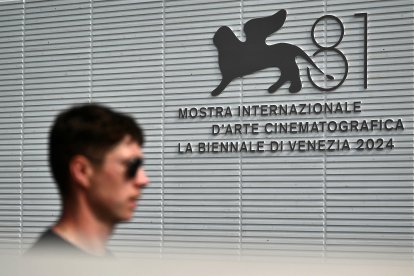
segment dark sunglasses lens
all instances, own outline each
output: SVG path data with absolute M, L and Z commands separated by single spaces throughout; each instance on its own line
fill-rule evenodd
M 127 177 L 130 179 L 135 177 L 136 173 L 141 166 L 143 162 L 143 160 L 141 159 L 135 159 L 130 162 L 129 163 L 127 171 Z

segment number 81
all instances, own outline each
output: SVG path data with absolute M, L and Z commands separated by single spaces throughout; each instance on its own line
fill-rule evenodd
M 344 28 L 343 24 L 340 19 L 335 16 L 331 15 L 324 15 L 316 20 L 312 27 L 311 32 L 311 37 L 314 44 L 319 48 L 313 55 L 315 56 L 322 52 L 334 52 L 339 55 L 342 59 L 344 63 L 345 67 L 345 71 L 343 76 L 340 82 L 336 85 L 332 87 L 328 88 L 318 86 L 318 85 L 312 80 L 309 67 L 307 70 L 308 77 L 312 85 L 316 88 L 323 91 L 332 91 L 341 86 L 346 79 L 348 74 L 348 62 L 345 56 L 341 51 L 336 48 L 341 42 L 343 38 L 344 34 Z M 340 32 L 340 37 L 337 42 L 330 46 L 325 47 L 320 45 L 315 38 L 315 27 L 320 21 L 326 19 L 333 19 L 339 25 L 341 33 Z M 367 89 L 367 13 L 358 13 L 353 15 L 356 17 L 364 17 L 364 88 Z

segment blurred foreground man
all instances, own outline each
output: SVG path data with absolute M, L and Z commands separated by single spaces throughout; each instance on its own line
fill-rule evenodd
M 51 130 L 49 144 L 49 159 L 52 172 L 60 193 L 63 204 L 63 210 L 60 218 L 54 226 L 45 232 L 28 252 L 29 256 L 35 256 L 40 254 L 90 256 L 105 256 L 110 255 L 106 248 L 106 243 L 117 223 L 131 219 L 141 190 L 149 181 L 142 166 L 143 162 L 142 146 L 144 142 L 143 134 L 141 129 L 132 118 L 95 104 L 87 104 L 69 109 L 58 116 Z

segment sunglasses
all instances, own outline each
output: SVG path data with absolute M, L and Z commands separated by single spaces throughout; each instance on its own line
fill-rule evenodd
M 133 179 L 136 175 L 137 172 L 143 164 L 143 159 L 141 158 L 133 158 L 133 159 L 122 161 L 122 162 L 126 167 L 127 168 L 126 173 L 126 178 L 129 179 Z M 101 161 L 102 160 L 89 156 L 87 156 L 88 159 L 95 163 L 100 163 Z
M 139 169 L 143 164 L 143 159 L 139 158 L 135 158 L 125 162 L 127 167 L 126 175 L 127 179 L 131 179 L 135 178 L 136 174 Z

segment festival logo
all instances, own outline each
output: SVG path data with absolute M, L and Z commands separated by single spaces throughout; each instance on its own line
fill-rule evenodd
M 280 69 L 280 76 L 278 80 L 268 88 L 269 93 L 273 93 L 286 83 L 290 83 L 289 90 L 292 94 L 298 92 L 302 89 L 302 82 L 300 76 L 299 68 L 296 62 L 296 58 L 300 57 L 304 59 L 321 74 L 326 78 L 328 84 L 335 79 L 334 77 L 323 72 L 305 52 L 300 47 L 287 43 L 279 43 L 271 45 L 266 44 L 266 39 L 281 28 L 285 22 L 287 15 L 286 10 L 282 9 L 273 15 L 249 20 L 244 26 L 244 31 L 246 38 L 245 43 L 239 40 L 228 26 L 223 26 L 218 29 L 214 36 L 213 41 L 218 51 L 218 58 L 222 79 L 220 83 L 211 93 L 212 96 L 217 96 L 222 93 L 227 86 L 233 80 L 256 72 L 268 68 L 275 67 Z M 319 49 L 312 55 L 315 56 L 322 52 L 334 52 L 340 56 L 344 62 L 345 72 L 339 82 L 327 87 L 322 87 L 316 84 L 312 79 L 309 67 L 307 69 L 307 74 L 312 85 L 319 90 L 324 91 L 331 91 L 339 87 L 346 79 L 348 72 L 348 63 L 344 54 L 336 48 L 342 40 L 344 35 L 344 28 L 342 23 L 337 17 L 330 15 L 326 15 L 319 18 L 314 24 L 311 30 L 311 37 L 313 42 Z M 322 46 L 316 41 L 314 33 L 316 25 L 322 20 L 333 20 L 339 25 L 341 32 L 340 37 L 337 42 L 329 46 Z M 356 17 L 361 14 L 355 14 Z

